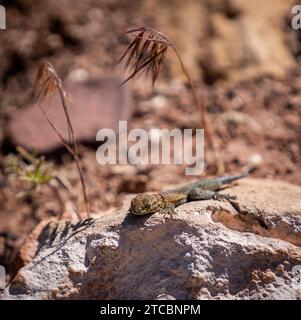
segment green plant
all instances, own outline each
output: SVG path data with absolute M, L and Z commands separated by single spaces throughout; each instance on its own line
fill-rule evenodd
M 44 157 L 29 152 L 23 148 L 17 147 L 18 154 L 10 154 L 6 156 L 4 163 L 6 173 L 8 174 L 17 176 L 21 180 L 27 182 L 30 186 L 29 190 L 36 189 L 39 185 L 48 184 L 53 178 L 53 167 L 51 163 L 46 161 Z
M 76 140 L 74 135 L 74 131 L 71 120 L 67 104 L 66 94 L 63 88 L 62 81 L 53 66 L 48 62 L 44 62 L 38 71 L 36 83 L 38 104 L 46 119 L 51 127 L 58 136 L 64 146 L 67 150 L 72 156 L 75 162 L 79 175 L 82 187 L 84 201 L 88 218 L 90 215 L 90 208 L 89 199 L 82 169 L 79 158 L 79 154 Z M 58 130 L 53 122 L 49 117 L 45 108 L 43 107 L 42 102 L 49 96 L 55 94 L 53 93 L 58 93 L 60 98 L 61 103 L 64 113 L 68 134 L 68 139 L 65 138 L 62 133 Z
M 37 191 L 38 187 L 44 185 L 51 189 L 52 193 L 57 199 L 61 208 L 60 208 L 62 215 L 69 204 L 69 196 L 74 197 L 75 192 L 69 182 L 64 175 L 56 171 L 52 163 L 46 160 L 44 156 L 38 156 L 36 153 L 28 151 L 22 147 L 16 147 L 17 154 L 8 154 L 4 160 L 4 165 L 5 173 L 10 176 L 14 176 L 25 184 L 21 191 L 17 193 L 17 197 L 32 195 L 32 193 Z M 64 193 L 65 188 L 68 192 L 68 196 Z M 64 186 L 63 190 L 60 186 Z M 81 218 L 78 214 L 79 220 Z

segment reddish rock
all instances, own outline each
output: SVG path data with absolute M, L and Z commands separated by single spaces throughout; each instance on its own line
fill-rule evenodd
M 97 130 L 104 128 L 118 129 L 118 121 L 127 119 L 131 112 L 130 94 L 125 87 L 120 87 L 120 79 L 111 77 L 97 80 L 91 80 L 84 82 L 66 82 L 65 89 L 69 98 L 68 105 L 77 141 L 88 142 L 95 142 Z M 28 149 L 33 149 L 40 153 L 47 153 L 63 146 L 60 140 L 50 127 L 38 105 L 36 104 L 17 112 L 10 121 L 8 129 L 8 135 L 13 144 L 22 146 Z M 64 136 L 67 137 L 67 131 L 65 119 L 58 95 L 56 95 L 43 103 L 44 107 L 47 111 L 49 117 Z
M 128 213 L 129 201 L 119 210 L 90 221 L 85 227 L 80 227 L 81 223 L 70 223 L 70 221 L 54 221 L 41 228 L 34 230 L 30 238 L 33 245 L 28 251 L 34 258 L 20 270 L 0 297 L 1 300 L 30 299 L 52 300 L 89 299 L 117 300 L 162 299 L 226 300 L 293 300 L 300 299 L 299 286 L 293 267 L 301 265 L 301 249 L 300 245 L 301 225 L 301 187 L 275 180 L 253 179 L 246 179 L 224 192 L 238 196 L 234 206 L 228 202 L 211 200 L 190 202 L 176 208 L 173 220 L 165 212 L 158 212 L 143 219 L 135 217 Z

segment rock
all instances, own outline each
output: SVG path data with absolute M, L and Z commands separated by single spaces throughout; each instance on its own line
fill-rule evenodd
M 251 1 L 241 0 L 193 0 L 184 2 L 179 0 L 173 0 L 174 10 L 170 11 L 170 6 L 163 2 L 158 2 L 155 6 L 151 3 L 145 3 L 146 9 L 151 11 L 156 18 L 158 29 L 164 32 L 174 43 L 181 55 L 186 66 L 194 79 L 198 79 L 200 75 L 199 68 L 201 64 L 203 71 L 203 78 L 209 83 L 213 83 L 219 80 L 227 79 L 236 81 L 259 77 L 266 74 L 284 78 L 287 71 L 296 66 L 292 48 L 288 44 L 288 39 L 293 35 L 293 30 L 285 25 L 285 20 L 292 17 L 291 10 L 295 0 L 274 0 L 272 6 L 269 1 L 255 0 Z M 169 59 L 174 59 L 170 67 L 174 76 L 180 76 L 181 72 L 175 57 Z M 176 20 L 177 28 L 173 27 Z M 295 38 L 299 37 L 296 31 Z
M 224 192 L 237 195 L 238 199 L 231 204 L 227 202 L 208 201 L 192 202 L 176 208 L 176 215 L 172 219 L 163 213 L 158 213 L 148 216 L 137 217 L 129 214 L 123 209 L 113 215 L 107 215 L 95 220 L 73 224 L 66 222 L 50 222 L 38 237 L 39 249 L 33 261 L 21 269 L 4 294 L 3 299 L 207 299 L 300 299 L 300 285 L 292 269 L 301 264 L 301 188 L 290 184 L 269 180 L 246 179 Z
M 270 237 L 284 240 L 297 246 L 301 246 L 301 189 L 288 183 L 280 182 L 276 183 L 272 180 L 248 179 L 250 180 L 241 180 L 239 189 L 233 189 L 233 195 L 237 195 L 238 199 L 233 205 L 233 210 L 226 211 L 215 209 L 212 214 L 212 220 L 222 223 L 229 228 L 243 232 L 251 232 L 266 237 Z
M 39 248 L 39 244 L 38 239 L 41 233 L 41 232 L 45 227 L 47 225 L 52 222 L 57 220 L 57 218 L 55 217 L 50 217 L 52 218 L 47 218 L 41 221 L 33 230 L 24 242 L 24 243 L 21 248 L 19 254 L 19 258 L 23 266 L 29 263 L 30 263 L 33 259 L 36 253 Z
M 121 80 L 116 77 L 104 78 L 104 79 L 85 81 L 86 82 L 67 81 L 65 88 L 70 100 L 68 105 L 77 141 L 95 143 L 96 141 L 96 133 L 103 128 L 110 128 L 114 130 L 118 130 L 118 120 L 127 120 L 131 112 L 131 107 L 129 91 L 124 87 L 119 87 Z M 16 145 L 20 145 L 28 149 L 33 149 L 40 153 L 48 153 L 63 146 L 61 142 L 49 125 L 37 104 L 17 112 L 13 117 L 9 124 L 8 135 L 11 141 Z M 67 132 L 65 120 L 59 98 L 56 96 L 43 103 L 50 118 L 66 138 Z
M 204 51 L 204 58 L 202 63 L 209 79 L 222 78 L 226 78 L 238 80 L 255 77 L 267 74 L 283 77 L 288 69 L 295 66 L 294 58 L 290 50 L 284 40 L 286 36 L 286 31 L 283 25 L 286 16 L 289 16 L 294 1 L 285 1 L 279 0 L 273 1 L 273 7 L 267 2 L 260 0 L 249 1 L 239 0 L 215 0 L 210 3 L 209 11 L 211 12 L 209 23 L 211 27 L 211 32 L 208 36 L 208 45 Z

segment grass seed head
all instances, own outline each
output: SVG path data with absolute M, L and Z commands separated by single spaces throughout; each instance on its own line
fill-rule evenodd
M 130 28 L 125 32 L 134 36 L 133 41 L 129 45 L 119 61 L 120 63 L 123 59 L 125 62 L 125 69 L 129 69 L 131 73 L 122 83 L 123 84 L 132 79 L 138 75 L 145 73 L 146 77 L 151 76 L 153 86 L 156 81 L 162 69 L 164 60 L 168 49 L 168 47 L 172 45 L 170 41 L 161 33 L 155 30 L 144 27 L 140 28 Z

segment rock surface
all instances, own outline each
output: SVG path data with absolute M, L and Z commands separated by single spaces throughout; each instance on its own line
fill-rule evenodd
M 124 87 L 120 87 L 121 79 L 115 76 L 96 80 L 89 80 L 81 82 L 70 81 L 66 83 L 66 91 L 69 98 L 68 105 L 73 126 L 74 128 L 76 141 L 95 143 L 98 130 L 105 128 L 109 128 L 114 130 L 118 130 L 118 120 L 127 120 L 131 112 L 131 107 L 129 91 Z M 9 124 L 8 136 L 15 145 L 20 145 L 30 150 L 33 149 L 40 153 L 48 153 L 63 146 L 60 140 L 51 128 L 37 104 L 16 112 Z M 50 118 L 65 138 L 68 138 L 65 118 L 62 109 L 61 103 L 58 96 L 54 96 L 43 104 Z
M 208 40 L 209 43 L 208 50 L 205 54 L 204 66 L 207 71 L 207 77 L 213 77 L 227 78 L 238 80 L 255 77 L 265 74 L 269 74 L 279 77 L 284 76 L 286 71 L 295 65 L 293 56 L 285 42 L 285 18 L 291 16 L 291 9 L 294 3 L 292 0 L 287 1 L 277 0 L 273 1 L 273 10 L 271 10 L 271 2 L 260 0 L 249 1 L 241 0 L 216 0 L 211 3 L 212 14 L 210 16 L 211 35 Z
M 301 264 L 301 187 L 271 180 L 247 179 L 222 192 L 237 195 L 238 199 L 231 204 L 227 202 L 207 201 L 188 203 L 177 208 L 173 219 L 159 212 L 150 216 L 136 217 L 127 213 L 126 207 L 113 215 L 107 215 L 98 219 L 79 223 L 75 225 L 68 222 L 50 222 L 37 238 L 38 248 L 35 258 L 29 264 L 22 268 L 5 292 L 4 299 L 161 299 L 165 297 L 180 299 L 300 299 L 300 277 L 296 272 Z
M 175 43 L 185 62 L 195 78 L 199 76 L 199 64 L 203 69 L 205 78 L 209 83 L 224 79 L 235 80 L 244 80 L 267 74 L 283 78 L 287 70 L 296 66 L 293 54 L 288 45 L 288 31 L 285 26 L 285 21 L 292 17 L 291 10 L 296 1 L 292 0 L 277 0 L 271 1 L 255 0 L 251 1 L 241 0 L 194 0 L 182 2 L 184 1 L 173 1 L 174 10 L 171 11 L 168 2 L 158 2 L 154 7 L 152 2 L 148 3 L 149 9 L 156 12 L 156 18 L 159 30 L 163 30 Z M 289 30 L 292 36 L 294 31 L 291 27 Z M 176 68 L 176 62 L 172 68 Z

